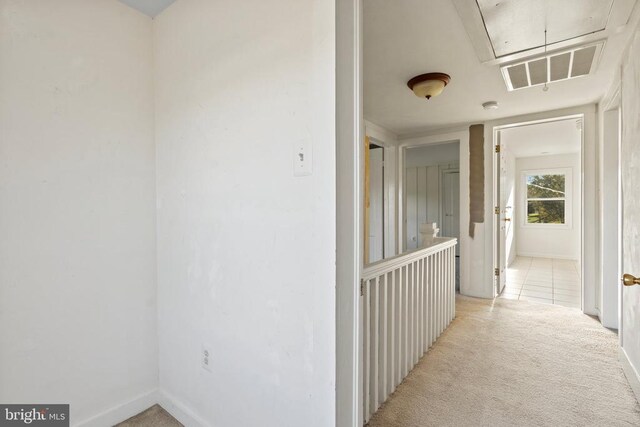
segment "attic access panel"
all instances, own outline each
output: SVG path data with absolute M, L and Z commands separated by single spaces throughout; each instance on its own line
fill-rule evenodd
M 541 85 L 588 75 L 595 71 L 604 42 L 581 46 L 573 49 L 555 52 L 522 61 L 506 64 L 500 68 L 507 87 L 509 91 Z
M 496 58 L 507 56 L 516 53 L 544 46 L 544 30 L 547 29 L 547 43 L 552 44 L 605 30 L 612 10 L 614 0 L 476 0 L 490 42 Z

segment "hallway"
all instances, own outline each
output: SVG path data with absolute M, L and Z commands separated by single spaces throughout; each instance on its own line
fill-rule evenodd
M 456 303 L 456 319 L 369 423 L 369 427 L 484 426 L 531 425 L 562 426 L 574 425 L 589 426 L 640 425 L 640 407 L 636 401 L 618 361 L 618 338 L 616 334 L 602 327 L 598 321 L 575 310 L 559 306 L 504 299 L 484 300 L 458 296 Z

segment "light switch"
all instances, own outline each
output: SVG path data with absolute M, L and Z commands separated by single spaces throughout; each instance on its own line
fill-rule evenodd
M 294 164 L 294 176 L 307 176 L 312 174 L 312 150 L 311 139 L 305 139 L 297 142 L 294 146 L 294 154 L 293 158 Z

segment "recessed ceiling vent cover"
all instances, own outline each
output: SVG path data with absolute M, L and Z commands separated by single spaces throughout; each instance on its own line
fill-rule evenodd
M 595 70 L 604 42 L 601 42 L 563 51 L 551 53 L 541 57 L 536 57 L 523 61 L 502 66 L 501 71 L 509 91 L 536 86 L 559 81 L 571 79 L 591 74 Z

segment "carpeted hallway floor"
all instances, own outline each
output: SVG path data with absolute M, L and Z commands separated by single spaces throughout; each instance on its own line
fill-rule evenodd
M 116 425 L 115 427 L 183 427 L 183 425 L 179 422 L 165 410 L 160 406 L 156 404 L 143 412 L 123 422 Z
M 369 423 L 369 427 L 484 426 L 640 426 L 640 408 L 628 384 L 618 360 L 617 335 L 601 326 L 599 322 L 573 308 L 505 299 L 483 300 L 458 296 L 455 320 Z

